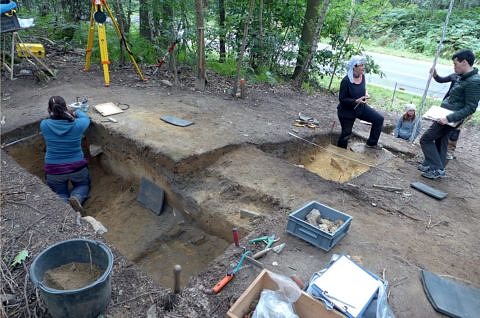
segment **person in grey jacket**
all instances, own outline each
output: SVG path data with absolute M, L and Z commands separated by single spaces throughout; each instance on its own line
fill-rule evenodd
M 424 162 L 418 166 L 418 170 L 422 171 L 422 176 L 431 179 L 442 178 L 446 176 L 445 169 L 448 140 L 450 134 L 456 127 L 452 127 L 449 123 L 457 123 L 457 128 L 467 117 L 475 112 L 480 99 L 480 76 L 477 68 L 473 67 L 475 56 L 471 50 L 460 50 L 452 56 L 454 67 L 454 72 L 460 76 L 449 92 L 449 96 L 442 101 L 441 107 L 452 111 L 448 116 L 439 119 L 431 125 L 429 129 L 424 133 L 420 140 L 421 149 L 424 155 Z
M 405 107 L 405 113 L 398 120 L 396 126 L 394 130 L 394 136 L 401 139 L 410 140 L 413 133 L 413 139 L 415 139 L 419 134 L 421 130 L 421 122 L 416 117 L 416 108 L 414 104 L 407 104 Z M 418 122 L 416 129 L 415 129 L 415 124 L 417 120 Z

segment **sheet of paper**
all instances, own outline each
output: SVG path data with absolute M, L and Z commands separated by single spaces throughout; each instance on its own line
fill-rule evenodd
M 347 312 L 354 317 L 358 317 L 366 306 L 368 305 L 373 296 L 377 291 L 381 282 L 345 256 L 342 256 L 331 265 L 323 275 L 314 280 L 315 285 L 324 292 L 324 296 L 340 308 Z
M 98 104 L 93 107 L 98 111 L 98 112 L 102 114 L 102 116 L 108 116 L 121 113 L 124 111 L 111 102 L 106 102 L 108 103 Z
M 445 117 L 450 114 L 454 112 L 453 111 L 437 106 L 431 106 L 428 110 L 423 116 L 423 118 L 436 121 L 437 120 L 441 118 L 445 118 Z M 456 123 L 451 122 L 453 123 L 449 123 L 447 124 L 454 127 L 459 123 L 455 122 Z

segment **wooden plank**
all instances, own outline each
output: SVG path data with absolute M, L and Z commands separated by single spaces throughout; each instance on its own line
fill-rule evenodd
M 393 191 L 391 192 L 399 191 L 399 192 L 403 191 L 403 189 L 399 187 L 388 186 L 382 185 L 373 184 L 373 187 L 376 188 L 388 191 Z

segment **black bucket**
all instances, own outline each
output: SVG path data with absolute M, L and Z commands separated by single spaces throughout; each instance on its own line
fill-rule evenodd
M 30 268 L 30 278 L 35 286 L 39 288 L 41 297 L 52 317 L 87 318 L 94 318 L 105 311 L 111 298 L 111 285 L 110 280 L 113 264 L 113 255 L 110 249 L 103 243 L 96 241 L 84 239 L 71 239 L 55 244 L 49 247 L 38 255 L 33 262 Z M 66 290 L 62 290 L 51 288 L 45 285 L 43 281 L 44 275 L 47 271 L 72 262 L 83 263 L 91 263 L 97 266 L 102 272 L 101 276 L 96 280 L 90 284 L 78 289 Z

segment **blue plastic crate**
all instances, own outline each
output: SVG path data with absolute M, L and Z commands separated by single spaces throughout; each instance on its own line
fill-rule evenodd
M 338 241 L 346 235 L 351 223 L 352 217 L 344 213 L 331 208 L 316 201 L 311 201 L 301 208 L 289 214 L 287 226 L 287 232 L 304 240 L 328 252 Z M 306 215 L 314 209 L 320 211 L 322 218 L 326 218 L 332 221 L 341 220 L 345 222 L 333 233 L 329 233 L 321 230 L 321 229 L 310 224 L 306 220 Z

